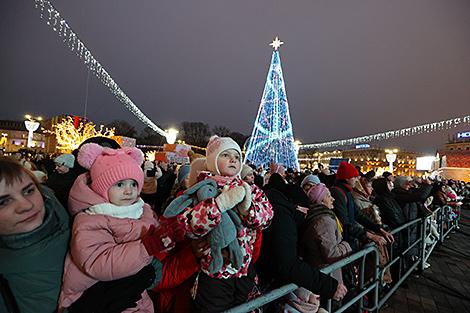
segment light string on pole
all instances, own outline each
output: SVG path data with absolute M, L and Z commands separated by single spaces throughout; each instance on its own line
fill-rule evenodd
M 378 133 L 364 136 L 332 141 L 319 143 L 307 144 L 301 145 L 300 149 L 304 150 L 307 149 L 320 149 L 352 145 L 374 141 L 379 141 L 399 138 L 404 137 L 417 135 L 425 133 L 430 133 L 452 128 L 465 124 L 470 124 L 470 115 L 459 117 L 421 125 Z
M 127 109 L 146 125 L 161 135 L 167 137 L 168 133 L 161 129 L 144 114 L 133 102 L 119 86 L 109 73 L 93 55 L 78 36 L 72 29 L 54 6 L 47 0 L 35 0 L 35 8 L 39 9 L 41 18 L 61 37 L 63 41 L 84 63 L 89 70 L 94 73 L 97 78 L 115 95 L 117 99 L 123 103 Z

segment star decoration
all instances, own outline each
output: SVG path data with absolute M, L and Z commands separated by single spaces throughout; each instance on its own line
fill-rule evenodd
M 281 41 L 280 41 L 278 37 L 277 35 L 273 42 L 269 44 L 271 46 L 275 49 L 273 50 L 278 50 L 279 47 L 283 44 L 285 43 Z

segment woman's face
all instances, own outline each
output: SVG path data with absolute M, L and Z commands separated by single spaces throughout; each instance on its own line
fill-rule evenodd
M 327 193 L 325 197 L 322 202 L 323 204 L 324 205 L 330 209 L 333 209 L 334 207 L 333 202 L 334 204 L 334 199 L 329 191 L 327 191 Z
M 41 194 L 33 180 L 26 173 L 22 172 L 20 178 L 13 181 L 13 185 L 7 185 L 5 180 L 0 181 L 0 235 L 11 235 L 29 232 L 40 226 L 44 220 L 45 212 L 44 202 Z

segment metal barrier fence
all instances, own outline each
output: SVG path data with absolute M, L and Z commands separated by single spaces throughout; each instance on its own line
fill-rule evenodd
M 388 246 L 389 260 L 387 264 L 380 266 L 379 259 L 379 251 L 375 245 L 371 244 L 366 245 L 363 249 L 320 270 L 324 273 L 330 275 L 337 270 L 349 266 L 355 266 L 357 270 L 357 287 L 352 296 L 336 310 L 332 311 L 332 300 L 328 300 L 327 309 L 329 313 L 340 313 L 353 307 L 354 311 L 360 312 L 364 310 L 377 313 L 386 302 L 400 286 L 415 270 L 422 271 L 425 267 L 427 261 L 438 242 L 442 243 L 445 237 L 458 226 L 460 215 L 459 211 L 453 219 L 454 209 L 448 206 L 436 208 L 431 215 L 411 221 L 391 231 L 395 238 L 397 244 Z M 238 313 L 249 312 L 255 309 L 260 308 L 272 302 L 277 301 L 297 289 L 297 285 L 289 284 L 264 294 L 257 298 L 226 311 L 232 313 Z M 393 268 L 393 279 L 397 279 L 390 288 L 384 288 L 383 280 L 385 271 Z M 368 268 L 366 280 L 366 259 L 373 260 L 373 268 Z M 367 305 L 363 302 L 367 294 Z

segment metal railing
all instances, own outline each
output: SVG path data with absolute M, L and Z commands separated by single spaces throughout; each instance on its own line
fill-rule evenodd
M 372 312 L 378 312 L 381 308 L 400 286 L 415 270 L 422 271 L 438 242 L 442 243 L 445 237 L 458 226 L 460 214 L 455 218 L 450 217 L 454 209 L 448 206 L 436 208 L 429 216 L 413 220 L 391 231 L 394 236 L 400 240 L 403 245 L 388 246 L 389 260 L 386 265 L 380 266 L 379 257 L 380 253 L 375 245 L 369 244 L 359 251 L 322 269 L 321 272 L 331 276 L 337 269 L 343 269 L 347 266 L 355 266 L 357 270 L 357 288 L 352 296 L 336 310 L 332 311 L 332 302 L 330 298 L 327 303 L 327 310 L 331 313 L 341 313 L 355 305 L 357 312 L 367 311 Z M 232 313 L 239 313 L 248 312 L 279 300 L 291 292 L 297 289 L 297 284 L 288 284 L 264 294 L 257 298 L 226 311 Z M 393 284 L 388 290 L 384 289 L 383 279 L 385 271 L 394 267 L 395 275 Z M 372 258 L 374 267 L 367 270 L 372 272 L 371 276 L 369 271 L 366 280 L 366 260 Z M 436 227 L 440 238 L 435 238 L 436 232 L 431 228 Z M 411 239 L 413 233 L 417 234 L 415 240 Z M 364 300 L 366 295 L 368 296 L 366 306 Z M 417 255 L 409 255 L 417 252 Z

